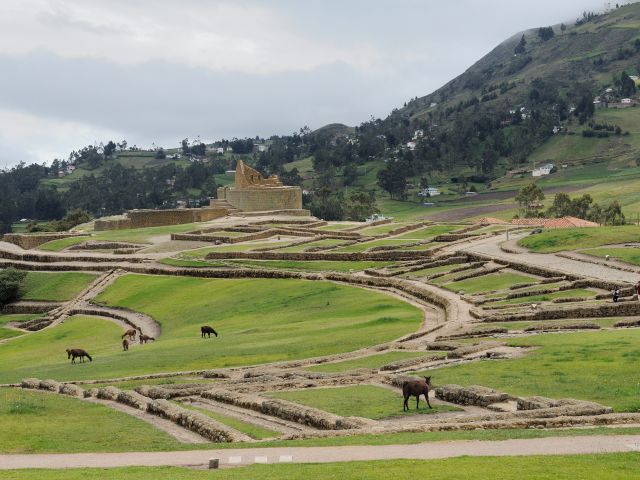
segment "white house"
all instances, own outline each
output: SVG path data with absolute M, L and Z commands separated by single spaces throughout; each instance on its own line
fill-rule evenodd
M 219 154 L 224 154 L 224 149 L 223 147 L 219 147 L 217 148 L 216 149 L 216 153 Z
M 628 98 L 623 98 L 621 101 L 622 104 L 630 104 L 632 103 L 632 99 Z
M 258 152 L 265 152 L 267 150 L 267 146 L 262 144 L 258 144 L 257 147 Z
M 554 167 L 554 164 L 550 163 L 535 169 L 531 172 L 533 177 L 538 177 L 542 176 L 549 175 Z
M 230 146 L 229 145 L 226 149 L 226 152 L 232 153 L 233 152 L 233 148 Z
M 561 129 L 562 128 L 558 126 L 554 126 L 552 130 L 553 132 L 553 134 L 557 134 Z
M 418 196 L 428 197 L 437 196 L 441 194 L 437 188 L 433 187 L 426 187 L 428 188 L 423 188 L 418 194 Z
M 416 146 L 416 142 L 414 141 L 408 141 L 406 145 L 409 150 L 415 150 Z
M 415 130 L 413 138 L 416 139 L 416 138 L 420 138 L 424 136 L 424 130 L 420 129 L 416 130 Z
M 433 108 L 437 106 L 438 105 L 437 102 L 431 102 L 430 104 L 430 108 Z

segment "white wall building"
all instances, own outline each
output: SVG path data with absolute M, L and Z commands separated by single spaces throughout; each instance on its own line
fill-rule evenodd
M 542 176 L 549 175 L 554 167 L 554 166 L 555 165 L 550 163 L 535 169 L 531 172 L 533 177 L 538 177 Z

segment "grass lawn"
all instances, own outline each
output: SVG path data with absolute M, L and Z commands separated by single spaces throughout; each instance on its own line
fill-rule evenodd
M 170 257 L 159 260 L 159 263 L 179 267 L 209 268 L 218 268 L 227 267 L 227 264 L 223 262 L 212 260 L 209 261 L 205 260 L 191 260 Z
M 572 323 L 572 320 L 557 320 L 553 321 L 546 321 L 542 322 L 538 321 L 525 321 L 503 322 L 492 322 L 483 325 L 494 327 L 504 327 L 510 330 L 523 330 L 525 327 L 539 325 L 542 323 L 556 322 L 559 324 L 568 323 Z M 611 328 L 621 318 L 605 318 L 603 319 L 586 319 L 583 321 L 597 324 L 604 328 Z
M 384 365 L 401 360 L 425 356 L 425 352 L 393 351 L 332 363 L 328 363 L 307 367 L 306 370 L 317 372 L 343 372 L 360 368 L 377 369 Z
M 383 235 L 388 233 L 392 231 L 409 225 L 405 223 L 400 223 L 392 222 L 388 223 L 364 228 L 358 230 L 358 234 L 359 233 L 366 236 L 372 236 Z
M 500 290 L 508 288 L 514 285 L 530 283 L 537 280 L 535 278 L 518 273 L 502 272 L 498 272 L 489 274 L 443 285 L 444 288 L 454 291 L 463 291 L 467 294 L 474 294 L 489 291 Z
M 617 411 L 640 411 L 640 374 L 637 367 L 640 356 L 640 331 L 635 328 L 630 330 L 599 331 L 564 334 L 546 334 L 507 340 L 509 345 L 539 347 L 521 358 L 506 360 L 476 362 L 432 370 L 426 375 L 433 375 L 435 384 L 484 385 L 519 396 L 539 395 L 554 398 L 574 398 L 593 401 L 613 407 Z
M 568 480 L 595 478 L 606 480 L 638 478 L 637 468 L 640 454 L 632 453 L 585 455 L 492 457 L 462 457 L 432 460 L 396 460 L 311 464 L 291 464 L 253 465 L 241 468 L 224 469 L 215 472 L 175 467 L 132 467 L 101 469 L 77 469 L 45 470 L 41 469 L 0 471 L 0 480 L 83 480 L 97 478 L 104 480 L 200 480 L 213 478 L 223 480 L 278 480 L 282 479 L 295 480 L 334 478 L 349 480 L 402 480 L 418 476 L 448 480 L 483 478 L 490 472 L 490 479 L 500 480 L 517 478 L 523 480 L 545 480 L 549 479 Z
M 402 275 L 404 277 L 426 277 L 438 273 L 447 272 L 455 268 L 463 266 L 459 264 L 449 264 L 447 265 L 442 265 L 413 271 Z
M 4 327 L 7 323 L 14 322 L 22 322 L 30 320 L 36 318 L 40 316 L 40 314 L 9 314 L 5 315 L 0 315 L 0 340 L 22 335 L 26 333 L 20 331 Z
M 488 305 L 504 305 L 525 303 L 534 302 L 550 301 L 557 298 L 592 298 L 597 295 L 595 292 L 584 289 L 572 289 L 568 290 L 560 291 L 547 294 L 535 295 L 525 297 L 513 298 L 489 303 Z
M 78 237 L 71 237 L 54 240 L 45 243 L 36 248 L 47 251 L 60 251 L 68 247 L 82 243 L 92 239 L 88 236 L 80 236 Z
M 23 294 L 21 298 L 23 300 L 60 301 L 67 301 L 72 299 L 90 284 L 97 276 L 91 273 L 75 272 L 28 272 L 23 287 Z
M 129 380 L 117 382 L 110 382 L 86 384 L 81 384 L 80 386 L 87 389 L 90 388 L 96 388 L 108 386 L 113 386 L 123 390 L 132 390 L 141 385 L 154 385 L 161 386 L 165 385 L 186 384 L 192 383 L 207 384 L 215 384 L 217 379 L 212 379 L 193 376 L 179 375 L 170 377 L 153 378 L 137 380 Z
M 249 436 L 254 439 L 261 440 L 261 439 L 278 437 L 280 433 L 256 425 L 239 419 L 203 408 L 180 402 L 173 402 L 182 407 L 199 412 L 223 424 Z
M 386 246 L 391 246 L 398 247 L 398 249 L 403 249 L 402 247 L 406 245 L 410 245 L 415 242 L 410 241 L 412 240 L 402 239 L 386 238 L 372 241 L 364 242 L 337 248 L 331 251 L 334 252 L 346 253 L 363 252 L 373 247 Z
M 415 396 L 410 401 L 411 409 L 407 412 L 403 412 L 402 406 L 403 402 L 400 389 L 393 391 L 387 388 L 370 385 L 353 386 L 330 388 L 312 388 L 303 390 L 275 392 L 267 395 L 272 397 L 302 404 L 342 416 L 355 416 L 373 419 L 380 419 L 398 416 L 409 415 L 438 413 L 446 411 L 455 411 L 460 409 L 446 405 L 433 405 L 433 409 L 428 408 L 422 396 L 420 410 L 415 410 Z
M 181 448 L 181 444 L 166 434 L 143 421 L 101 405 L 93 404 L 66 396 L 4 387 L 0 392 L 0 453 L 109 452 L 147 450 L 164 450 Z
M 329 282 L 286 279 L 208 279 L 181 277 L 134 275 L 129 274 L 119 278 L 96 299 L 102 303 L 143 312 L 157 320 L 162 325 L 162 335 L 152 344 L 122 352 L 120 342 L 121 328 L 111 322 L 94 318 L 72 318 L 58 326 L 15 339 L 0 348 L 0 383 L 32 376 L 62 380 L 110 378 L 163 371 L 169 372 L 255 364 L 341 353 L 392 340 L 417 329 L 422 319 L 420 309 L 382 293 Z M 87 349 L 95 357 L 92 363 L 71 365 L 63 351 L 71 346 Z M 199 327 L 204 324 L 213 324 L 221 337 L 204 340 L 200 337 Z
M 434 225 L 423 228 L 407 232 L 394 238 L 405 239 L 410 239 L 423 240 L 430 237 L 434 237 L 438 235 L 444 234 L 462 228 L 461 226 L 451 225 Z
M 275 237 L 270 241 L 259 240 L 211 247 L 206 247 L 189 251 L 181 252 L 180 257 L 197 258 L 204 258 L 208 253 L 215 252 L 239 252 L 250 251 L 256 249 L 281 247 L 295 241 L 299 241 L 303 239 L 303 237 L 297 237 L 281 236 L 279 241 Z
M 527 248 L 532 251 L 540 253 L 549 253 L 568 250 L 583 249 L 592 248 L 610 244 L 619 244 L 629 242 L 640 242 L 640 226 L 628 225 L 627 226 L 588 228 L 556 229 L 544 231 L 540 234 L 527 236 L 519 240 L 519 244 Z
M 598 248 L 579 251 L 582 253 L 603 258 L 609 255 L 613 259 L 636 265 L 640 265 L 640 248 L 622 247 L 617 248 L 613 247 L 608 248 Z

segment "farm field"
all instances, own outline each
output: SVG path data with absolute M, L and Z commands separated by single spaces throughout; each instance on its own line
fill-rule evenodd
M 124 275 L 95 299 L 100 303 L 145 312 L 161 324 L 162 335 L 156 342 L 122 353 L 120 342 L 121 328 L 108 321 L 89 317 L 75 317 L 53 328 L 42 330 L 14 340 L 0 349 L 0 381 L 14 381 L 35 375 L 62 380 L 90 378 L 106 378 L 163 371 L 189 370 L 253 364 L 331 354 L 355 350 L 371 344 L 392 340 L 417 329 L 421 319 L 420 311 L 415 307 L 381 293 L 332 283 L 283 279 L 275 280 L 260 279 L 230 280 L 134 275 Z M 73 345 L 81 345 L 96 357 L 92 363 L 71 366 L 63 351 Z M 200 338 L 199 326 L 208 323 L 214 325 L 221 337 L 208 341 Z
M 463 291 L 468 294 L 472 294 L 489 291 L 497 290 L 501 290 L 515 285 L 531 283 L 536 278 L 519 273 L 499 272 L 481 276 L 444 284 L 443 287 L 449 290 L 456 291 Z

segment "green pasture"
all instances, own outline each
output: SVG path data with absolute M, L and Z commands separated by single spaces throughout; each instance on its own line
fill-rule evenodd
M 60 251 L 71 246 L 76 245 L 92 239 L 88 236 L 78 236 L 76 237 L 69 237 L 50 241 L 43 244 L 38 247 L 38 249 L 46 251 Z
M 279 433 L 239 419 L 190 404 L 182 402 L 173 402 L 182 407 L 195 411 L 205 415 L 227 426 L 247 435 L 252 438 L 259 440 L 269 438 L 277 437 L 281 434 Z
M 492 302 L 486 305 L 504 305 L 537 302 L 551 301 L 557 298 L 593 298 L 598 294 L 594 291 L 583 289 L 572 289 L 570 290 L 566 290 L 545 294 L 526 296 L 528 297 L 521 297 L 508 299 Z
M 435 385 L 453 383 L 463 385 L 484 385 L 518 396 L 528 396 L 539 395 L 554 398 L 574 398 L 593 401 L 612 407 L 617 411 L 632 412 L 640 410 L 640 373 L 637 367 L 640 356 L 640 330 L 636 329 L 606 330 L 564 334 L 546 334 L 509 339 L 508 344 L 513 346 L 536 347 L 521 358 L 495 361 L 484 361 L 430 370 L 426 375 L 432 375 Z
M 461 228 L 461 226 L 451 225 L 434 225 L 414 230 L 405 233 L 393 238 L 402 239 L 421 240 L 443 234 L 449 233 L 453 231 Z
M 617 260 L 634 265 L 640 265 L 640 248 L 634 247 L 607 247 L 603 248 L 599 248 L 583 250 L 580 253 L 603 258 L 609 255 L 613 260 Z
M 209 279 L 136 275 L 129 274 L 119 278 L 95 299 L 100 303 L 140 311 L 151 316 L 161 324 L 163 334 L 154 343 L 133 348 L 128 353 L 121 350 L 121 328 L 109 321 L 88 317 L 74 317 L 57 326 L 14 339 L 0 348 L 0 383 L 16 381 L 26 377 L 53 378 L 60 380 L 113 378 L 147 373 L 181 371 L 256 364 L 341 353 L 392 340 L 418 329 L 422 316 L 418 308 L 384 294 L 330 282 L 287 279 Z M 93 363 L 71 365 L 65 354 L 65 348 L 85 348 L 94 358 Z M 220 334 L 219 338 L 201 339 L 199 327 L 206 324 L 212 325 Z
M 405 249 L 402 247 L 416 243 L 409 240 L 405 239 L 386 238 L 382 239 L 359 243 L 333 249 L 332 252 L 343 253 L 352 253 L 363 252 L 374 247 L 389 246 L 397 247 L 399 249 Z
M 325 363 L 305 368 L 310 371 L 319 372 L 329 372 L 327 373 L 342 372 L 361 368 L 372 369 L 377 369 L 384 365 L 398 361 L 417 357 L 426 356 L 425 352 L 399 351 L 391 351 L 383 353 L 377 354 L 331 363 Z M 435 354 L 440 352 L 428 352 Z
M 91 478 L 106 480 L 200 480 L 213 478 L 223 480 L 253 480 L 258 478 L 262 480 L 301 480 L 327 478 L 336 478 L 348 480 L 402 480 L 418 476 L 448 480 L 459 480 L 473 478 L 483 478 L 489 472 L 492 479 L 546 480 L 552 478 L 559 480 L 573 480 L 579 478 L 593 478 L 596 473 L 598 480 L 615 480 L 638 478 L 637 469 L 640 453 L 624 453 L 584 455 L 474 457 L 458 457 L 447 459 L 425 460 L 395 460 L 308 464 L 281 464 L 263 465 L 255 464 L 248 467 L 225 469 L 212 473 L 206 470 L 172 467 L 129 467 L 102 469 L 76 469 L 46 470 L 40 469 L 0 471 L 0 480 L 85 480 Z
M 518 284 L 525 284 L 537 281 L 536 278 L 521 273 L 501 272 L 496 272 L 455 282 L 444 284 L 443 287 L 449 290 L 457 291 L 463 290 L 466 294 L 474 294 L 497 290 L 502 290 Z
M 61 395 L 10 388 L 1 388 L 0 393 L 0 453 L 109 452 L 151 450 L 161 451 L 181 448 L 181 444 L 168 435 L 145 422 L 128 415 L 104 406 Z
M 40 272 L 34 271 L 27 273 L 23 286 L 22 300 L 59 301 L 59 302 L 71 300 L 94 281 L 97 276 L 91 273 L 75 272 Z
M 322 239 L 315 241 L 311 242 L 279 249 L 276 251 L 281 252 L 301 252 L 307 249 L 315 247 L 330 247 L 335 246 L 342 245 L 348 241 L 337 239 Z
M 232 266 L 240 266 L 252 268 L 281 269 L 304 271 L 338 271 L 342 272 L 357 271 L 373 268 L 381 268 L 393 264 L 393 262 L 385 261 L 327 261 L 323 260 L 305 261 L 271 260 L 229 260 L 225 262 Z
M 413 271 L 402 275 L 404 277 L 425 277 L 439 273 L 448 272 L 453 269 L 463 266 L 459 264 L 448 264 L 434 267 L 431 267 Z
M 11 322 L 22 322 L 26 321 L 31 320 L 40 316 L 40 314 L 6 314 L 4 315 L 0 314 L 0 340 L 6 339 L 26 334 L 20 331 L 5 327 L 5 325 Z
M 393 222 L 363 228 L 358 230 L 358 234 L 359 233 L 366 236 L 373 236 L 384 235 L 389 233 L 394 230 L 407 226 L 409 224 L 403 223 L 399 223 L 391 221 Z
M 640 242 L 640 226 L 632 225 L 624 225 L 626 226 L 589 228 L 556 229 L 544 231 L 539 234 L 527 236 L 519 240 L 519 244 L 534 252 L 541 253 L 551 253 L 555 252 L 599 247 L 604 245 L 619 244 L 630 242 Z
M 432 404 L 433 408 L 429 410 L 423 396 L 418 410 L 415 409 L 415 397 L 410 400 L 410 410 L 403 413 L 403 398 L 400 388 L 395 391 L 382 387 L 370 385 L 353 386 L 330 388 L 311 388 L 302 390 L 275 392 L 268 394 L 269 396 L 282 399 L 312 407 L 342 416 L 355 416 L 373 419 L 380 419 L 398 416 L 421 414 L 428 414 L 459 410 L 458 408 L 440 404 Z

